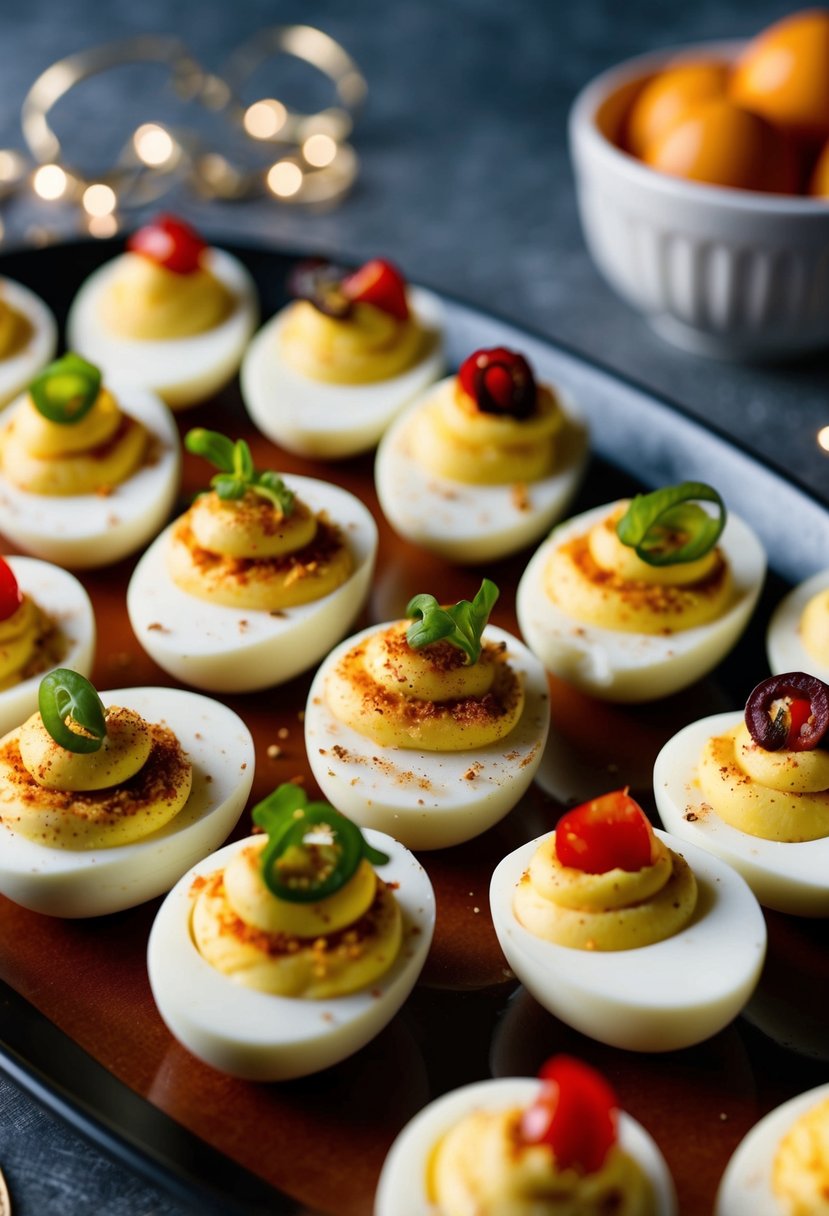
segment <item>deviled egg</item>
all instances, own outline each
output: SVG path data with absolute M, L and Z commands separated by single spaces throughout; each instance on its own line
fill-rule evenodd
M 524 1216 L 553 1209 L 550 1201 L 566 1212 L 611 1212 L 624 1216 L 675 1216 L 677 1207 L 673 1181 L 658 1147 L 641 1125 L 619 1109 L 614 1093 L 602 1076 L 575 1058 L 558 1055 L 543 1066 L 539 1079 L 510 1077 L 478 1082 L 450 1092 L 429 1104 L 399 1134 L 386 1158 L 376 1194 L 374 1216 L 467 1216 L 494 1216 L 506 1212 Z
M 760 975 L 766 948 L 766 928 L 759 905 L 745 882 L 728 867 L 696 847 L 676 849 L 680 842 L 665 833 L 654 832 L 641 809 L 624 791 L 617 791 L 566 813 L 554 832 L 520 847 L 502 861 L 491 878 L 490 901 L 495 930 L 510 967 L 539 1003 L 567 1024 L 601 1042 L 635 1051 L 670 1051 L 703 1041 L 726 1026 L 748 1001 Z
M 232 844 L 199 862 L 176 886 L 159 910 L 148 943 L 148 969 L 154 997 L 169 1030 L 193 1053 L 218 1070 L 254 1080 L 282 1080 L 318 1072 L 356 1052 L 389 1022 L 411 991 L 428 953 L 434 925 L 434 897 L 429 879 L 417 861 L 400 843 L 380 833 L 361 831 L 326 803 L 309 803 L 301 788 L 285 784 L 253 809 L 254 821 L 267 832 Z
M 321 664 L 310 690 L 305 715 L 305 742 L 311 768 L 320 788 L 335 806 L 363 825 L 386 831 L 414 849 L 437 849 L 473 838 L 505 816 L 526 791 L 539 764 L 549 724 L 549 702 L 544 671 L 526 648 L 506 631 L 485 625 L 499 591 L 486 579 L 474 599 L 444 610 L 431 595 L 416 595 L 406 609 L 411 619 L 373 626 L 346 640 Z
M 94 612 L 86 591 L 74 576 L 52 564 L 26 557 L 0 558 L 0 735 L 6 734 L 37 709 L 38 690 L 42 674 L 53 667 L 63 664 L 87 676 L 92 668 L 96 634 Z
M 90 568 L 113 563 L 137 549 L 158 531 L 168 516 L 178 488 L 180 461 L 178 433 L 169 411 L 155 395 L 135 387 L 103 386 L 100 370 L 72 353 L 43 369 L 25 394 L 3 414 L 0 429 L 0 531 L 18 546 L 55 563 L 77 568 Z
M 829 569 L 820 572 L 791 590 L 778 605 L 770 618 L 767 635 L 767 651 L 770 669 L 775 674 L 791 671 L 807 671 L 829 683 Z
M 827 1210 L 826 1196 L 829 1191 L 829 1085 L 823 1085 L 792 1098 L 766 1115 L 741 1142 L 726 1168 L 716 1199 L 715 1216 L 790 1216 L 819 1216 Z
M 373 259 L 352 273 L 324 263 L 300 264 L 291 282 L 298 298 L 265 324 L 248 347 L 241 369 L 241 389 L 247 410 L 259 430 L 286 450 L 321 459 L 339 459 L 373 448 L 395 416 L 443 371 L 442 308 L 436 296 L 424 290 L 409 288 L 398 269 L 383 259 Z
M 57 325 L 50 309 L 33 291 L 12 280 L 0 276 L 0 410 L 17 396 L 31 380 L 54 356 L 57 345 Z
M 102 367 L 107 377 L 155 392 L 174 410 L 194 405 L 219 391 L 237 371 L 245 348 L 259 318 L 255 284 L 245 267 L 227 252 L 209 246 L 182 220 L 163 214 L 129 238 L 126 252 L 95 271 L 82 285 L 70 309 L 67 322 L 68 345 Z
M 362 607 L 369 591 L 377 547 L 377 528 L 369 511 L 351 494 L 329 483 L 298 476 L 290 478 L 290 489 L 275 472 L 256 472 L 247 443 L 199 429 L 188 434 L 187 447 L 208 459 L 221 471 L 212 478 L 212 490 L 199 496 L 189 511 L 163 532 L 140 560 L 129 584 L 126 607 L 138 641 L 159 666 L 184 682 L 217 692 L 248 691 L 283 683 L 313 665 L 341 638 Z
M 79 673 L 58 668 L 41 681 L 38 712 L 0 741 L 0 892 L 26 908 L 60 917 L 88 917 L 120 911 L 168 891 L 185 870 L 226 838 L 245 805 L 253 780 L 254 756 L 251 734 L 237 715 L 223 705 L 194 693 L 164 688 L 133 688 L 97 693 Z
M 786 673 L 761 682 L 750 694 L 745 713 L 722 713 L 693 722 L 666 742 L 654 766 L 654 790 L 660 817 L 670 831 L 726 861 L 745 878 L 762 905 L 798 916 L 829 916 L 829 752 L 817 746 L 829 726 L 829 687 L 806 673 Z
M 715 489 L 692 481 L 591 510 L 557 527 L 532 558 L 518 586 L 517 609 L 520 628 L 529 645 L 549 671 L 599 699 L 630 702 L 658 699 L 684 688 L 711 670 L 733 647 L 750 618 L 762 586 L 766 566 L 764 552 L 755 534 L 736 515 L 728 514 Z M 693 499 L 714 503 L 714 513 L 708 512 Z
M 474 563 L 500 558 L 538 540 L 563 513 L 578 486 L 587 460 L 587 428 L 552 388 L 538 385 L 524 356 L 502 348 L 476 351 L 464 361 L 457 376 L 444 380 L 419 399 L 387 432 L 379 448 L 376 465 L 376 488 L 384 514 L 400 535 L 455 562 Z

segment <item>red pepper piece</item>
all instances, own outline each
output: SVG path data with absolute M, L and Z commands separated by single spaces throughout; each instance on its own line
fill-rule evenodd
M 346 297 L 352 301 L 370 304 L 401 321 L 405 321 L 410 317 L 406 293 L 406 282 L 400 271 L 390 262 L 377 258 L 369 261 L 343 280 L 342 289 Z
M 524 1112 L 520 1126 L 521 1137 L 526 1144 L 549 1144 L 559 1169 L 574 1168 L 584 1173 L 593 1173 L 602 1167 L 609 1151 L 617 1141 L 618 1103 L 612 1088 L 600 1074 L 582 1062 L 566 1055 L 558 1055 L 546 1062 L 539 1073 L 543 1083 L 538 1099 Z
M 4 559 L 0 556 L 0 622 L 9 618 L 18 610 L 22 602 L 23 597 L 12 569 Z
M 506 414 L 519 420 L 528 417 L 535 411 L 537 393 L 536 383 L 530 366 L 523 356 L 505 348 L 493 348 L 477 350 L 463 362 L 458 374 L 463 391 L 474 400 L 482 413 Z
M 757 685 L 750 694 L 745 706 L 745 723 L 756 745 L 768 751 L 786 749 L 794 751 L 811 750 L 818 746 L 829 728 L 829 687 L 817 677 L 801 672 L 790 672 L 771 677 Z M 777 707 L 772 714 L 775 703 Z
M 207 248 L 206 242 L 185 222 L 171 215 L 162 214 L 149 224 L 137 230 L 127 241 L 127 249 L 144 257 L 177 274 L 191 274 L 200 268 L 202 256 Z
M 615 868 L 631 871 L 636 871 L 650 864 L 652 859 L 653 833 L 650 823 L 638 803 L 624 789 L 615 791 L 587 802 L 566 813 L 556 827 L 556 854 L 560 864 L 595 874 L 604 873 Z

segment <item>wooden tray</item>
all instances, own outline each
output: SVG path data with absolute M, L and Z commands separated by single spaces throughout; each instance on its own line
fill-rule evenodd
M 608 500 L 635 487 L 693 478 L 711 481 L 762 535 L 775 571 L 749 634 L 713 678 L 668 701 L 633 709 L 600 705 L 552 680 L 553 719 L 572 761 L 567 781 L 553 770 L 499 826 L 464 847 L 423 855 L 438 897 L 438 927 L 428 966 L 411 999 L 382 1035 L 350 1060 L 317 1076 L 285 1084 L 252 1084 L 225 1077 L 197 1061 L 171 1037 L 156 1012 L 145 973 L 145 944 L 158 903 L 93 921 L 61 921 L 31 913 L 0 897 L 0 1060 L 13 1077 L 100 1143 L 204 1211 L 298 1213 L 309 1207 L 330 1216 L 368 1216 L 383 1155 L 399 1129 L 427 1101 L 456 1086 L 492 1075 L 531 1074 L 550 1053 L 568 1049 L 605 1070 L 625 1107 L 655 1135 L 673 1172 L 684 1216 L 707 1216 L 724 1165 L 740 1138 L 773 1104 L 829 1078 L 829 1041 L 813 999 L 828 971 L 824 926 L 768 913 L 771 952 L 758 993 L 739 1021 L 699 1048 L 658 1056 L 636 1055 L 597 1045 L 561 1024 L 516 986 L 496 941 L 488 912 L 488 880 L 494 864 L 517 844 L 553 826 L 565 799 L 627 785 L 652 809 L 651 766 L 661 743 L 685 722 L 719 709 L 737 707 L 765 672 L 763 626 L 786 581 L 801 579 L 827 563 L 829 510 L 800 487 L 661 400 L 537 336 L 447 298 L 448 348 L 454 364 L 477 346 L 504 344 L 525 351 L 540 375 L 569 390 L 591 422 L 595 456 L 576 510 Z M 373 488 L 370 456 L 329 466 L 288 456 L 252 431 L 235 384 L 213 401 L 180 417 L 182 432 L 197 423 L 249 438 L 258 464 L 333 480 L 362 497 L 381 524 L 380 561 L 365 622 L 399 616 L 415 591 L 436 589 L 445 600 L 472 596 L 485 572 L 502 587 L 494 622 L 515 631 L 514 590 L 528 554 L 481 569 L 457 569 L 398 539 L 382 521 Z M 266 693 L 226 698 L 255 734 L 257 762 L 253 802 L 282 781 L 300 777 L 313 789 L 300 719 L 311 674 Z M 101 687 L 172 683 L 137 646 L 126 617 L 124 598 L 133 560 L 83 576 L 99 617 L 99 646 L 93 679 Z M 120 247 L 88 242 L 5 256 L 0 271 L 35 288 L 62 319 L 79 282 Z M 260 249 L 234 249 L 257 278 L 265 318 L 282 305 L 290 257 Z M 186 457 L 184 496 L 202 485 L 204 463 Z M 250 830 L 246 813 L 237 834 Z

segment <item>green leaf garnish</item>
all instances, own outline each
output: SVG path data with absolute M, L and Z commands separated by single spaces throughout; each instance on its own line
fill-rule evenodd
M 100 749 L 107 734 L 105 717 L 106 711 L 94 686 L 81 674 L 71 669 L 58 668 L 46 675 L 40 683 L 38 697 L 38 706 L 44 726 L 54 741 L 67 750 L 76 753 L 91 753 Z M 82 734 L 73 729 L 67 723 L 67 718 L 88 733 Z
M 36 409 L 50 421 L 62 425 L 70 425 L 78 422 L 90 411 L 99 394 L 102 380 L 101 371 L 77 354 L 69 353 L 45 367 L 30 384 L 29 392 Z
M 485 578 L 472 601 L 462 600 L 452 607 L 445 610 L 431 594 L 421 594 L 412 598 L 407 606 L 406 615 L 418 618 L 409 628 L 406 635 L 409 646 L 416 649 L 438 641 L 444 640 L 464 651 L 469 666 L 477 662 L 481 651 L 481 635 L 499 595 L 499 590 L 493 582 Z
M 286 516 L 290 516 L 293 510 L 294 494 L 284 483 L 279 475 L 272 471 L 256 472 L 249 445 L 244 440 L 232 441 L 222 434 L 197 427 L 189 431 L 185 438 L 185 446 L 189 452 L 203 457 L 220 471 L 212 477 L 210 485 L 224 502 L 243 498 L 248 491 L 268 500 Z
M 387 855 L 369 845 L 356 825 L 325 802 L 309 802 L 305 790 L 291 783 L 282 785 L 253 808 L 252 820 L 267 832 L 269 838 L 262 854 L 261 864 L 264 883 L 277 898 L 298 903 L 315 903 L 339 890 L 353 877 L 363 857 L 373 865 L 384 865 L 390 860 Z M 312 843 L 305 839 L 312 834 L 319 838 Z
M 617 535 L 623 544 L 634 549 L 637 555 L 650 566 L 664 566 L 690 562 L 703 557 L 713 549 L 723 530 L 726 520 L 726 509 L 720 494 L 707 484 L 699 482 L 683 482 L 678 485 L 666 487 L 645 495 L 637 495 L 616 525 Z M 693 500 L 715 503 L 718 513 L 712 516 Z

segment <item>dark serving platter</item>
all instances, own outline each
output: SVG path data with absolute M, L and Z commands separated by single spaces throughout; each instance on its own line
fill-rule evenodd
M 0 1062 L 12 1078 L 94 1140 L 201 1211 L 368 1216 L 383 1155 L 400 1127 L 427 1102 L 450 1088 L 493 1075 L 531 1075 L 548 1055 L 563 1049 L 583 1056 L 608 1073 L 624 1105 L 656 1137 L 674 1174 L 683 1216 L 707 1216 L 726 1160 L 741 1137 L 766 1111 L 787 1097 L 829 1079 L 829 1042 L 813 997 L 829 974 L 824 925 L 768 913 L 769 955 L 760 988 L 743 1016 L 706 1044 L 665 1055 L 637 1055 L 593 1043 L 550 1016 L 516 985 L 497 944 L 488 914 L 488 879 L 494 864 L 517 844 L 552 827 L 573 790 L 558 788 L 555 770 L 503 822 L 470 844 L 422 856 L 438 896 L 438 928 L 428 966 L 411 999 L 379 1038 L 345 1063 L 316 1076 L 280 1085 L 260 1085 L 226 1078 L 193 1058 L 171 1038 L 154 1008 L 144 965 L 145 940 L 159 901 L 97 921 L 60 921 L 26 911 L 0 897 Z M 554 727 L 577 773 L 599 793 L 626 783 L 651 811 L 650 767 L 663 741 L 688 720 L 742 703 L 749 689 L 767 672 L 763 646 L 765 620 L 786 586 L 829 564 L 829 505 L 662 399 L 537 335 L 446 297 L 448 359 L 453 366 L 475 347 L 506 344 L 526 352 L 540 377 L 566 389 L 591 424 L 593 460 L 574 511 L 644 487 L 688 479 L 711 481 L 762 536 L 773 570 L 749 633 L 715 674 L 680 696 L 636 708 L 602 705 L 551 680 Z M 485 572 L 502 586 L 494 621 L 515 630 L 514 593 L 527 553 L 480 570 L 455 568 L 398 539 L 379 516 L 368 456 L 328 466 L 284 454 L 252 430 L 235 383 L 216 398 L 179 417 L 182 431 L 197 423 L 249 437 L 257 463 L 336 481 L 365 500 L 381 524 L 380 562 L 365 621 L 400 615 L 412 592 L 437 588 L 444 599 L 470 596 Z M 225 698 L 253 730 L 257 756 L 253 802 L 282 781 L 301 775 L 313 788 L 298 715 L 305 703 L 310 673 L 275 691 Z M 97 610 L 100 637 L 94 679 L 98 686 L 172 683 L 138 647 L 127 622 L 123 598 L 133 560 L 82 576 Z M 3 256 L 0 271 L 41 293 L 62 321 L 79 282 L 120 247 L 106 242 L 65 245 Z M 264 318 L 283 304 L 285 278 L 295 259 L 269 249 L 233 249 L 257 279 Z M 200 486 L 199 461 L 185 459 L 183 495 Z M 283 754 L 273 759 L 267 750 L 278 738 Z

